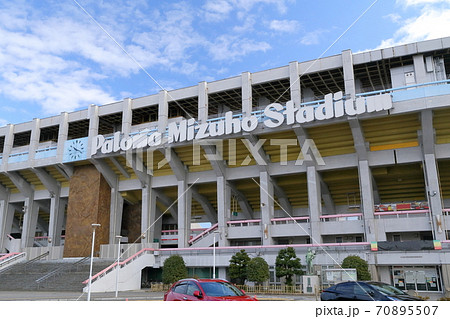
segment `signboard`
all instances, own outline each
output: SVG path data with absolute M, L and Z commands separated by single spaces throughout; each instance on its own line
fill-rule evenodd
M 153 146 L 157 147 L 166 144 L 216 137 L 243 132 L 253 132 L 258 126 L 259 121 L 256 115 L 234 117 L 232 111 L 228 111 L 224 117 L 209 120 L 203 123 L 199 123 L 194 119 L 184 119 L 179 122 L 172 122 L 168 124 L 166 135 L 159 132 L 137 134 L 131 137 L 127 136 L 122 136 L 121 132 L 116 132 L 113 137 L 106 139 L 102 134 L 95 137 L 92 142 L 91 155 L 95 155 L 99 151 L 104 154 L 120 151 L 127 151 L 131 149 L 144 148 Z M 276 128 L 283 124 L 290 125 L 299 124 L 347 116 L 351 116 L 378 111 L 388 110 L 392 108 L 392 100 L 390 94 L 382 94 L 365 97 L 358 97 L 354 99 L 344 99 L 342 92 L 326 95 L 323 103 L 295 108 L 293 101 L 288 101 L 285 106 L 278 103 L 269 104 L 263 111 L 262 120 L 263 125 L 269 128 Z

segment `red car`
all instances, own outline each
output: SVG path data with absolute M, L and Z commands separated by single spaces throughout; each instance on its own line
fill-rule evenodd
M 247 296 L 245 292 L 239 289 L 228 281 L 219 279 L 182 279 L 173 284 L 171 288 L 164 294 L 164 301 L 257 301 L 256 297 Z

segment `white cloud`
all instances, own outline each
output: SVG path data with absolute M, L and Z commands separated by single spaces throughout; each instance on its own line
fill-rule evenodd
M 412 6 L 421 5 L 432 4 L 443 3 L 447 3 L 450 1 L 448 0 L 397 0 L 397 2 L 405 6 Z
M 275 31 L 292 33 L 298 30 L 300 26 L 299 22 L 295 20 L 272 20 L 270 23 L 269 27 L 270 29 Z
M 301 44 L 306 45 L 315 45 L 320 43 L 320 35 L 327 31 L 323 30 L 319 30 L 321 29 L 310 32 L 309 32 L 302 37 L 300 41 Z
M 227 18 L 229 14 L 233 9 L 233 8 L 230 2 L 226 0 L 208 0 L 203 7 L 204 16 L 207 21 L 213 22 L 217 22 L 222 21 Z
M 422 10 L 418 16 L 401 21 L 401 27 L 394 33 L 393 37 L 382 41 L 378 48 L 388 47 L 396 45 L 444 37 L 450 36 L 450 7 L 442 8 L 430 7 L 428 6 Z
M 224 60 L 233 61 L 238 59 L 241 57 L 253 52 L 261 51 L 265 52 L 267 50 L 271 48 L 269 44 L 263 41 L 256 41 L 251 39 L 245 38 L 240 38 L 236 36 L 228 35 L 223 35 L 218 38 L 215 43 L 212 43 L 210 47 L 210 52 L 214 60 Z

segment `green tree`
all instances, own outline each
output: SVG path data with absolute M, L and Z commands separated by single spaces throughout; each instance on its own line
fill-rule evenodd
M 265 260 L 261 257 L 254 257 L 256 258 L 252 258 L 248 264 L 247 273 L 247 280 L 255 282 L 260 285 L 263 282 L 269 279 L 270 274 L 269 270 L 269 266 Z
M 238 284 L 242 285 L 245 281 L 247 278 L 247 268 L 249 261 L 250 263 L 250 258 L 243 248 L 242 249 L 231 257 L 230 261 L 229 270 L 229 275 L 232 282 Z
M 188 275 L 187 269 L 184 261 L 182 257 L 178 255 L 173 255 L 168 258 L 164 261 L 162 273 L 162 280 L 164 284 L 170 284 L 187 277 Z
M 302 266 L 300 260 L 296 255 L 295 251 L 292 247 L 288 247 L 288 248 L 280 250 L 276 258 L 275 268 L 276 272 L 276 276 L 280 278 L 285 276 L 286 285 L 291 286 L 293 285 L 293 275 L 303 275 Z
M 368 269 L 368 263 L 364 260 L 358 256 L 350 255 L 352 256 L 347 256 L 343 261 L 341 267 L 344 268 L 356 268 L 357 274 L 357 280 L 371 280 L 371 275 Z

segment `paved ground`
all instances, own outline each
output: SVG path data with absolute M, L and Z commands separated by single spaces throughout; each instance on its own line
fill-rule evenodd
M 87 301 L 87 294 L 74 292 L 36 291 L 0 291 L 0 301 L 78 301 Z M 163 301 L 163 292 L 153 292 L 143 289 L 144 290 L 121 292 L 119 292 L 117 299 L 115 296 L 115 292 L 105 293 L 91 293 L 91 301 Z M 297 300 L 303 300 L 314 301 L 315 297 L 313 296 L 297 295 L 255 295 L 260 300 L 288 301 Z

